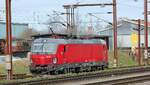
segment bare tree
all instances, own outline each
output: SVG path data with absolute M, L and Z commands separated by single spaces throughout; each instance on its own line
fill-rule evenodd
M 63 21 L 63 17 L 61 17 L 58 13 L 57 14 L 54 10 L 54 14 L 51 15 L 47 15 L 49 16 L 48 23 L 49 33 L 65 33 L 66 31 L 67 22 L 66 24 L 64 20 Z

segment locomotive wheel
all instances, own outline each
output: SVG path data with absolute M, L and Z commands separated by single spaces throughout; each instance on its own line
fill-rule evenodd
M 59 73 L 59 71 L 55 71 L 54 74 L 54 75 L 58 75 Z
M 67 73 L 67 69 L 61 69 L 63 70 L 59 70 L 58 73 L 59 74 L 66 74 Z
M 80 67 L 76 67 L 78 68 L 75 68 L 75 73 L 79 73 L 80 71 Z
M 102 64 L 101 69 L 104 70 L 104 65 L 103 66 Z
M 91 69 L 91 71 L 96 71 L 96 67 L 94 66 L 92 66 Z
M 30 69 L 30 73 L 35 73 L 35 71 Z
M 64 68 L 63 71 L 64 74 L 68 73 L 68 69 L 66 68 Z
M 91 71 L 91 67 L 87 67 L 86 72 L 90 72 Z
M 52 71 L 49 73 L 52 75 L 57 75 L 58 73 L 58 71 L 54 71 L 56 70 Z

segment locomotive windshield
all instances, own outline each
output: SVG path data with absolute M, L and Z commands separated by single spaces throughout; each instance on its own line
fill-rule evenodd
M 61 39 L 57 39 L 43 38 L 39 38 L 41 39 L 37 39 L 32 43 L 31 52 L 37 54 L 55 54 L 57 49 L 58 44 L 61 43 L 66 43 L 66 41 Z
M 33 43 L 32 50 L 31 49 L 32 53 L 46 54 L 52 54 L 56 52 L 57 44 L 55 43 L 35 43 L 34 45 Z
M 42 53 L 43 45 L 42 43 L 34 43 L 31 50 L 33 54 L 34 53 Z

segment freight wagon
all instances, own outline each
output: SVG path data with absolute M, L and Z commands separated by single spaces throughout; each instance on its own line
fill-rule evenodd
M 17 56 L 21 57 L 25 57 L 28 51 L 29 53 L 30 49 L 30 46 L 29 41 L 22 39 L 13 39 L 12 42 L 12 52 L 13 56 L 19 57 Z M 0 39 L 0 54 L 4 55 L 6 52 L 7 51 L 6 46 L 6 40 L 4 39 Z

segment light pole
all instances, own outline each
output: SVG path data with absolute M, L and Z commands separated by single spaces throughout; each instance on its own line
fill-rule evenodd
M 12 35 L 11 20 L 11 0 L 6 0 L 6 55 L 7 53 L 6 59 L 6 63 L 7 75 L 7 79 L 10 80 L 11 80 L 13 75 L 12 68 Z

